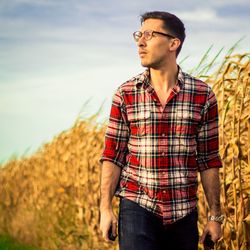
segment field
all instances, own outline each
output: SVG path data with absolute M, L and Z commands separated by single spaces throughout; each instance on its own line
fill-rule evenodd
M 99 159 L 102 149 L 106 124 L 98 124 L 95 116 L 82 120 L 79 116 L 71 129 L 62 132 L 50 142 L 44 145 L 32 156 L 20 159 L 13 159 L 0 167 L 0 235 L 9 235 L 20 242 L 39 247 L 44 250 L 77 250 L 92 249 L 96 250 L 117 249 L 117 243 L 112 244 L 104 243 L 99 232 L 99 191 L 100 169 Z M 250 55 L 229 55 L 216 72 L 206 77 L 204 69 L 198 72 L 197 76 L 202 77 L 212 86 L 218 100 L 220 120 L 220 154 L 223 160 L 223 167 L 221 171 L 221 196 L 222 208 L 226 218 L 223 227 L 223 237 L 216 246 L 216 250 L 246 250 L 250 248 L 250 103 Z M 200 232 L 206 220 L 208 210 L 205 198 L 200 184 L 198 193 L 199 201 L 198 207 L 199 211 L 199 228 Z M 117 206 L 117 200 L 114 200 L 114 205 Z

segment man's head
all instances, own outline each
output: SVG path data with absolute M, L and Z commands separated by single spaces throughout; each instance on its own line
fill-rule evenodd
M 169 34 L 179 39 L 180 40 L 180 44 L 176 51 L 176 58 L 181 50 L 183 43 L 185 39 L 185 28 L 183 22 L 176 16 L 170 13 L 166 12 L 156 11 L 152 11 L 154 12 L 147 12 L 142 15 L 141 16 L 141 24 L 142 24 L 148 19 L 159 19 L 163 21 L 165 31 Z

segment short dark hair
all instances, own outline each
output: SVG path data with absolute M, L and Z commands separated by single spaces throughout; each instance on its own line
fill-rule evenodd
M 176 16 L 175 15 L 168 12 L 158 11 L 153 11 L 151 12 L 147 12 L 141 15 L 141 25 L 145 20 L 150 19 L 158 19 L 163 20 L 164 24 L 164 28 L 170 32 L 173 36 L 178 38 L 181 42 L 181 43 L 176 52 L 176 56 L 178 56 L 179 52 L 180 52 L 184 41 L 186 36 L 185 33 L 185 28 L 183 22 Z

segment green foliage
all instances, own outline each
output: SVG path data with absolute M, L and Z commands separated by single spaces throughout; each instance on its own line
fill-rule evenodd
M 30 246 L 24 245 L 23 244 L 21 245 L 16 242 L 11 238 L 10 237 L 5 235 L 6 236 L 0 236 L 0 250 L 39 250 L 41 249 Z
M 217 72 L 221 72 L 221 70 L 228 59 L 237 48 L 240 43 L 244 38 L 243 36 L 242 38 L 235 42 L 235 44 L 230 48 L 228 50 L 223 56 L 224 60 L 220 61 L 220 57 L 223 51 L 224 54 L 224 47 L 223 47 L 211 58 L 210 59 L 210 55 L 214 54 L 212 52 L 213 45 L 211 45 L 202 57 L 198 64 L 195 67 L 188 71 L 188 73 L 198 78 L 202 78 L 206 80 L 214 69 L 216 66 L 218 69 Z M 184 62 L 189 56 L 188 56 L 182 60 L 180 64 Z M 218 63 L 220 63 L 220 66 L 218 67 Z

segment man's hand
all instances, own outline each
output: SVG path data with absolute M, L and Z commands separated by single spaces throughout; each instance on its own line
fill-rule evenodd
M 200 239 L 200 243 L 202 243 L 203 245 L 206 235 L 209 234 L 211 235 L 211 238 L 213 242 L 217 242 L 222 236 L 221 224 L 217 222 L 213 221 L 208 221 L 203 231 L 203 233 Z
M 116 236 L 117 234 L 117 219 L 112 210 L 113 209 L 107 209 L 105 210 L 101 210 L 100 228 L 103 238 L 108 242 L 112 242 L 109 240 L 108 233 L 110 226 L 112 226 L 112 232 L 113 236 Z
M 219 215 L 221 214 L 220 201 L 220 189 L 219 172 L 218 168 L 210 168 L 201 172 L 201 181 L 203 186 L 210 210 L 210 215 Z M 218 240 L 222 235 L 221 225 L 219 222 L 213 221 L 208 221 L 206 226 L 205 227 L 202 235 L 199 242 L 203 243 L 207 234 L 211 234 L 211 240 L 214 242 L 218 241 Z
M 117 219 L 113 212 L 112 207 L 112 199 L 119 181 L 121 170 L 122 169 L 111 162 L 107 161 L 104 161 L 102 166 L 101 181 L 101 188 L 100 186 L 101 192 L 100 213 L 101 214 L 100 223 L 100 229 L 105 240 L 106 241 L 110 242 L 108 235 L 109 228 L 112 227 L 112 232 L 113 236 L 117 236 Z

